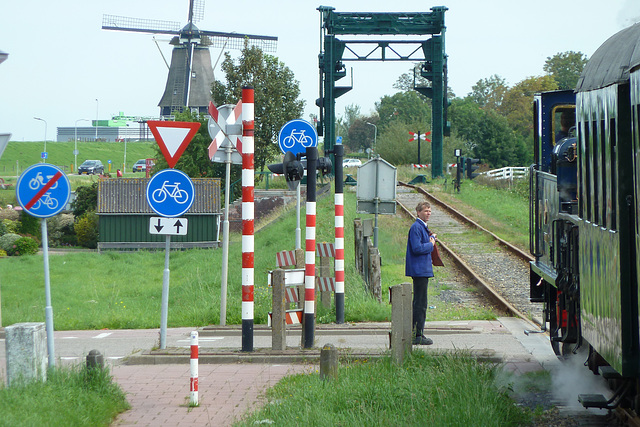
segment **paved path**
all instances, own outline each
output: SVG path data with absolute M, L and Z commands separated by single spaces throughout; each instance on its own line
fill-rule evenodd
M 120 415 L 112 425 L 122 426 L 230 426 L 251 408 L 256 408 L 264 401 L 262 397 L 266 389 L 274 385 L 284 376 L 316 369 L 314 366 L 297 364 L 292 365 L 248 364 L 199 365 L 199 407 L 189 408 L 189 384 L 190 370 L 189 365 L 180 365 L 128 366 L 124 365 L 114 366 L 112 372 L 115 379 L 125 392 L 132 409 Z

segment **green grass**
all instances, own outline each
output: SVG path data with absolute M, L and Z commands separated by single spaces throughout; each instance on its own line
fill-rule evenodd
M 248 426 L 258 424 L 278 425 L 349 426 L 510 426 L 525 425 L 531 421 L 531 412 L 516 406 L 509 396 L 508 384 L 501 386 L 497 380 L 498 368 L 492 365 L 482 364 L 464 355 L 429 356 L 421 351 L 414 351 L 400 367 L 388 358 L 377 361 L 356 362 L 339 366 L 337 379 L 322 381 L 318 373 L 287 376 L 267 392 L 267 402 L 261 409 L 244 417 L 236 426 Z
M 44 147 L 44 142 L 28 142 L 10 141 L 0 159 L 0 175 L 4 178 L 17 176 L 16 169 L 18 167 L 18 175 L 28 167 L 41 161 L 41 154 Z M 86 159 L 100 159 L 105 166 L 105 172 L 108 172 L 108 161 L 111 160 L 111 172 L 115 173 L 116 169 L 123 168 L 125 142 L 78 142 L 77 145 L 79 153 L 77 157 L 78 166 Z M 74 162 L 74 142 L 57 142 L 47 141 L 47 151 L 48 155 L 46 162 L 60 167 L 69 173 Z M 127 167 L 125 172 L 131 173 L 131 167 L 138 159 L 155 157 L 156 142 L 126 142 Z
M 0 426 L 14 427 L 25 426 L 108 426 L 117 415 L 130 407 L 126 400 L 124 392 L 112 380 L 108 368 L 89 368 L 77 366 L 50 369 L 46 383 L 37 381 L 24 384 L 14 384 L 10 387 L 0 386 L 0 409 L 2 413 L 0 420 Z

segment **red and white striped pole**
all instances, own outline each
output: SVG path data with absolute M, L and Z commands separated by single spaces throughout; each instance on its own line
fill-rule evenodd
M 334 146 L 335 164 L 334 170 L 335 182 L 335 194 L 334 198 L 335 210 L 335 260 L 334 264 L 335 278 L 335 292 L 336 324 L 343 324 L 345 320 L 344 311 L 344 284 L 345 280 L 344 263 L 344 202 L 343 179 L 343 171 L 342 164 L 344 152 L 342 144 L 337 144 Z
M 304 339 L 303 348 L 312 348 L 314 343 L 315 319 L 315 270 L 316 236 L 316 172 L 318 157 L 318 152 L 316 147 L 308 147 L 306 150 L 307 162 L 307 191 L 306 214 L 306 232 L 305 255 L 305 291 L 304 314 Z
M 254 89 L 250 87 L 242 87 L 242 123 L 243 127 L 242 144 L 242 261 L 242 351 L 253 351 L 254 301 Z
M 198 338 L 198 331 L 191 331 L 190 342 L 191 351 L 190 360 L 190 406 L 198 406 Z

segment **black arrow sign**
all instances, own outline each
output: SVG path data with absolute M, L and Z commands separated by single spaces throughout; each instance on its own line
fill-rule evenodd
M 161 224 L 161 218 L 158 218 L 157 223 L 158 224 L 154 226 L 156 229 L 158 233 L 165 227 L 162 225 Z
M 181 220 L 177 220 L 175 224 L 174 223 L 174 227 L 176 227 L 176 233 L 179 233 L 180 231 L 180 227 L 182 227 L 183 226 L 181 222 L 179 221 Z

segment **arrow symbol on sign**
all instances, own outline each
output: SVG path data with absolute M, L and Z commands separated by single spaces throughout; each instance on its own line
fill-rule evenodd
M 161 225 L 161 218 L 158 218 L 157 225 L 154 226 L 159 233 L 164 227 L 165 226 Z
M 180 227 L 182 227 L 183 226 L 181 222 L 179 221 L 181 220 L 177 220 L 175 224 L 174 223 L 174 227 L 176 227 L 176 232 L 179 233 L 180 231 Z

